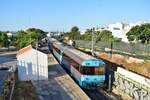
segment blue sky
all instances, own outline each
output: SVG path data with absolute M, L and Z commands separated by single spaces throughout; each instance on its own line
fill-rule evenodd
M 69 31 L 71 27 L 76 25 L 77 26 L 82 30 L 90 27 L 97 26 L 101 26 L 120 21 L 124 21 L 131 22 L 150 20 L 150 0 L 0 0 L 0 30 L 4 31 L 6 30 L 10 30 L 14 31 L 24 29 L 29 27 L 33 27 L 40 28 L 46 31 Z

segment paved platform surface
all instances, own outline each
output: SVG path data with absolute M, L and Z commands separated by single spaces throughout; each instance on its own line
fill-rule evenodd
M 53 56 L 53 55 L 50 54 L 49 57 L 49 80 L 41 81 L 37 82 L 39 81 L 33 81 L 33 84 L 36 88 L 37 93 L 40 99 L 43 100 L 88 100 L 90 99 L 81 89 L 71 78 L 63 69 L 58 63 Z

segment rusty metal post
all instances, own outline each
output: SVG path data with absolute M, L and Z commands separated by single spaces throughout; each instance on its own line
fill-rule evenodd
M 108 90 L 110 93 L 111 89 L 111 74 L 109 74 L 109 79 Z

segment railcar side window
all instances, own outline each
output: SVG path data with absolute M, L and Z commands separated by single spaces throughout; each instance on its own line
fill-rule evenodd
M 55 47 L 53 47 L 56 51 L 56 52 L 60 53 L 60 50 Z
M 63 59 L 70 62 L 67 63 L 72 66 L 78 70 L 79 72 L 79 67 L 81 66 L 72 59 L 67 56 L 68 55 L 63 54 Z

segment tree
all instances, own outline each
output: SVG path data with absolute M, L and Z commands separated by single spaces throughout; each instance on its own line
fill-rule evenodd
M 135 41 L 139 40 L 139 37 L 140 33 L 139 35 L 140 29 L 139 31 L 140 27 L 139 25 L 138 25 L 134 27 L 126 34 L 129 41 Z
M 31 35 L 31 39 L 38 39 L 39 40 L 47 36 L 46 35 L 46 34 L 43 30 L 34 28 L 30 28 L 26 30 L 26 34 L 27 32 L 30 37 Z
M 80 32 L 78 27 L 76 26 L 75 26 L 71 28 L 70 32 L 68 32 L 64 33 L 64 35 L 65 37 L 69 37 L 71 39 L 77 40 L 81 38 Z
M 98 31 L 94 32 L 94 37 L 96 41 L 96 42 L 101 41 L 106 42 L 110 42 L 114 40 L 115 39 L 112 34 L 113 33 L 107 30 L 102 30 L 104 31 Z M 88 29 L 87 29 L 85 33 L 86 34 L 83 34 L 81 39 L 89 41 L 93 40 L 92 39 L 92 30 Z
M 22 30 L 20 31 L 19 31 L 16 33 L 15 46 L 19 48 L 25 47 L 29 42 L 29 37 L 27 40 L 27 33 Z
M 141 24 L 143 25 L 138 26 L 140 25 L 134 26 L 136 27 L 131 28 L 131 30 L 126 34 L 129 41 L 132 42 L 134 41 L 144 43 L 149 43 L 150 41 L 150 24 Z
M 0 32 L 0 47 L 6 47 L 8 42 L 8 37 L 6 33 L 4 32 Z
M 82 39 L 84 40 L 91 41 L 92 39 L 92 30 L 90 29 L 88 29 L 84 32 L 86 33 L 82 35 Z
M 71 28 L 71 32 L 75 32 L 73 33 L 78 32 L 79 32 L 79 28 L 76 26 L 75 26 Z
M 97 40 L 96 41 L 110 42 L 113 41 L 114 37 L 113 38 L 112 32 L 111 32 L 107 30 L 104 30 L 100 32 L 97 32 Z
M 87 29 L 85 33 L 86 34 L 80 35 L 80 31 L 79 31 L 78 27 L 74 26 L 75 27 L 72 27 L 70 32 L 66 32 L 64 35 L 66 37 L 70 37 L 68 38 L 73 39 L 78 40 L 78 39 L 90 41 L 92 40 L 92 30 L 91 29 Z M 102 30 L 104 31 L 100 31 L 94 32 L 94 39 L 96 39 L 96 42 L 101 41 L 106 42 L 110 42 L 114 40 L 114 38 L 112 34 L 113 33 L 107 30 Z
M 43 31 L 39 29 L 34 28 L 30 28 L 25 31 L 21 31 L 23 30 L 17 32 L 16 35 L 15 46 L 21 48 L 26 46 L 30 44 L 31 44 L 35 45 L 36 41 L 40 41 L 42 38 L 46 37 L 46 33 Z
M 75 27 L 72 27 L 70 32 L 71 34 L 72 39 L 76 39 L 74 40 L 80 39 L 80 35 L 79 28 L 77 26 L 73 26 Z

